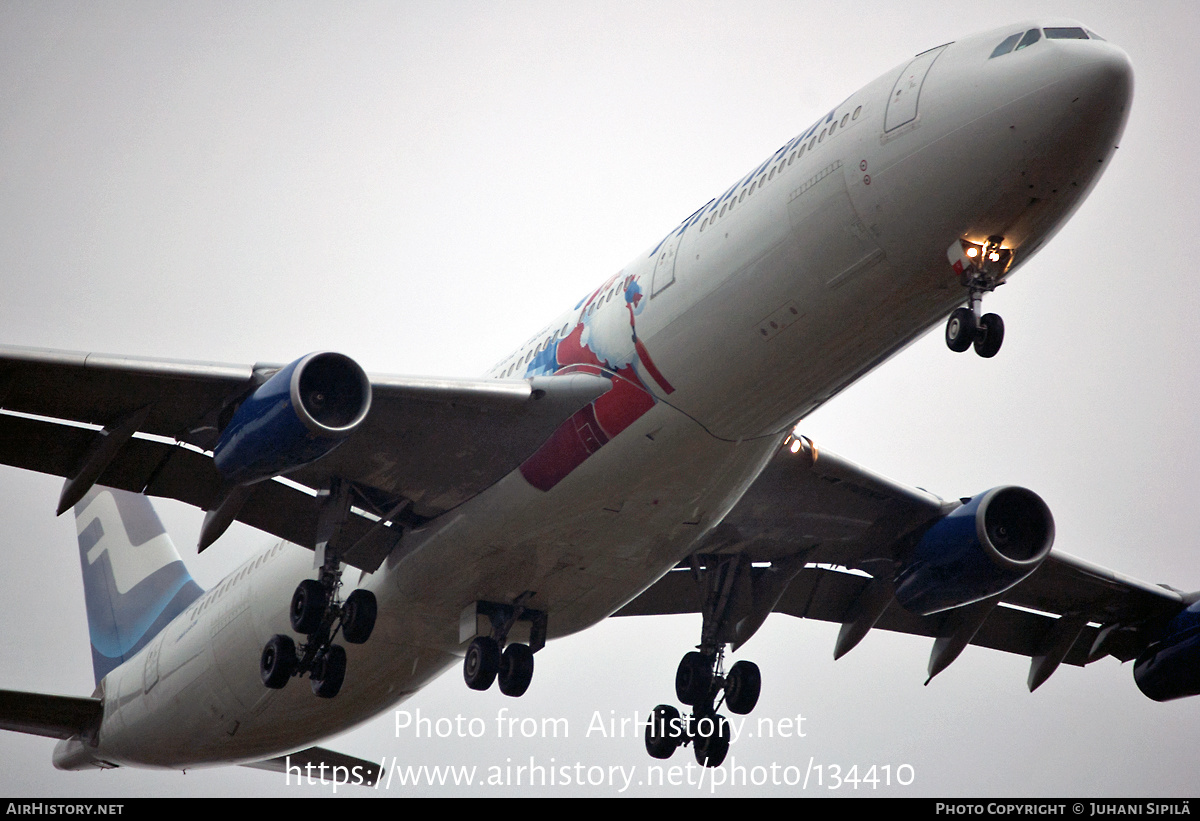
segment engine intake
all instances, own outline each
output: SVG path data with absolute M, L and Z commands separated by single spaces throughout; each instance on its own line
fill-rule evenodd
M 896 598 L 906 609 L 919 615 L 928 615 L 979 601 L 1007 590 L 1031 574 L 1050 552 L 1054 537 L 1054 522 L 1048 507 L 1038 495 L 1023 487 L 997 487 L 973 498 L 934 524 L 918 542 L 909 561 L 895 576 Z
M 279 370 L 242 402 L 221 434 L 213 455 L 215 465 L 224 477 L 235 484 L 248 484 L 281 475 L 310 463 L 332 451 L 361 424 L 370 409 L 372 387 L 362 368 L 350 358 L 338 353 L 320 352 L 307 355 Z

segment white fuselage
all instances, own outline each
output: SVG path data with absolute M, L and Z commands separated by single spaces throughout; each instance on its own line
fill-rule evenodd
M 376 593 L 380 609 L 376 630 L 366 645 L 349 646 L 345 686 L 334 700 L 317 699 L 302 682 L 269 691 L 259 680 L 259 654 L 272 634 L 290 632 L 287 604 L 299 579 L 314 576 L 311 551 L 281 543 L 248 563 L 189 607 L 144 650 L 104 679 L 105 719 L 95 748 L 73 740 L 60 745 L 55 763 L 69 768 L 103 762 L 172 768 L 257 760 L 295 750 L 370 718 L 421 688 L 462 657 L 459 615 L 475 601 L 510 601 L 532 592 L 528 606 L 547 612 L 550 638 L 582 630 L 608 616 L 677 564 L 741 497 L 797 420 L 940 321 L 967 297 L 945 257 L 951 242 L 1001 236 L 1020 266 L 1065 222 L 1107 166 L 1126 119 L 1131 84 L 1128 60 L 1118 48 L 1095 40 L 1043 40 L 1034 47 L 989 60 L 1001 39 L 1034 23 L 961 40 L 894 69 L 854 94 L 494 368 L 490 376 L 516 378 L 574 367 L 614 374 L 637 398 L 613 435 L 565 475 L 536 488 L 521 470 L 405 537 L 383 566 L 358 584 Z M 564 359 L 569 334 L 581 330 L 590 361 Z

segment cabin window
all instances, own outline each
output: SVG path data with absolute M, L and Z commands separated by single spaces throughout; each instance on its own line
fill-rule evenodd
M 852 116 L 852 120 L 857 120 L 862 110 L 862 106 L 860 104 L 854 111 Z
M 846 113 L 841 120 L 840 125 L 841 127 L 845 127 L 850 117 L 849 113 Z

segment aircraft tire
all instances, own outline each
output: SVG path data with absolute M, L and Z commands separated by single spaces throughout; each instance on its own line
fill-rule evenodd
M 501 657 L 498 645 L 494 639 L 480 636 L 474 639 L 468 648 L 463 667 L 464 679 L 469 688 L 483 692 L 489 688 L 495 679 L 500 667 Z
M 984 358 L 994 357 L 1000 349 L 1004 336 L 1004 324 L 1002 319 L 998 314 L 990 313 L 981 317 L 979 328 L 974 341 L 974 347 L 977 355 Z
M 725 706 L 733 713 L 743 715 L 750 713 L 755 707 L 761 691 L 761 674 L 757 665 L 751 662 L 743 660 L 733 665 L 725 682 Z
M 701 718 L 696 723 L 698 728 L 703 729 L 704 724 L 707 720 L 711 720 L 715 726 L 711 728 L 712 732 L 704 734 L 698 731 L 693 746 L 697 763 L 703 766 L 711 768 L 719 767 L 724 760 L 729 750 L 731 733 L 729 724 L 725 717 L 717 714 L 712 714 Z
M 699 652 L 693 651 L 684 655 L 677 669 L 675 686 L 678 699 L 685 705 L 694 706 L 702 704 L 709 696 L 712 680 L 712 670 L 710 660 Z
M 502 654 L 498 673 L 499 689 L 505 696 L 518 697 L 524 694 L 530 685 L 534 669 L 534 655 L 527 644 L 509 644 Z
M 977 324 L 974 313 L 968 308 L 962 307 L 956 309 L 949 315 L 945 330 L 945 340 L 948 347 L 955 352 L 965 352 L 976 339 L 977 331 Z
M 282 689 L 286 684 L 295 670 L 297 663 L 297 658 L 294 640 L 287 636 L 276 633 L 265 645 L 260 658 L 260 674 L 263 684 L 270 689 Z
M 322 698 L 333 698 L 339 693 L 344 681 L 347 661 L 345 649 L 339 645 L 332 645 L 318 658 L 312 674 L 311 686 L 314 694 Z
M 344 604 L 342 614 L 342 636 L 347 643 L 354 644 L 361 644 L 367 641 L 371 634 L 377 618 L 377 602 L 374 594 L 366 590 L 358 589 L 351 593 Z
M 681 740 L 678 730 L 680 726 L 680 712 L 672 705 L 659 704 L 652 712 L 650 722 L 646 725 L 645 738 L 645 744 L 647 752 L 651 757 L 662 760 L 670 758 L 678 747 Z
M 307 579 L 300 582 L 294 593 L 290 610 L 290 619 L 293 629 L 297 632 L 304 635 L 310 635 L 316 632 L 320 626 L 325 613 L 325 591 L 319 581 Z

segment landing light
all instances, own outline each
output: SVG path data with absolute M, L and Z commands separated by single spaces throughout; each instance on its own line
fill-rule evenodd
M 977 256 L 979 252 L 978 248 L 974 247 L 969 247 L 966 252 L 967 256 L 973 258 Z
M 798 439 L 794 439 L 790 446 L 790 450 L 793 454 L 798 453 L 801 447 L 801 443 Z

